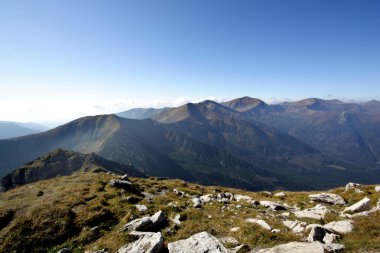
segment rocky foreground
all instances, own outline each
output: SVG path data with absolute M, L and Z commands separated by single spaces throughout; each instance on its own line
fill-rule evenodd
M 365 186 L 351 182 L 344 188 L 323 192 L 247 192 L 219 187 L 205 187 L 180 181 L 154 178 L 148 179 L 121 177 L 104 173 L 81 173 L 71 176 L 47 180 L 24 186 L 0 194 L 0 252 L 75 252 L 102 253 L 107 252 L 128 253 L 178 253 L 193 252 L 197 253 L 280 252 L 380 252 L 380 186 Z

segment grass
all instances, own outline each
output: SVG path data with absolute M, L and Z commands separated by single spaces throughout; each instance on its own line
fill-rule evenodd
M 262 207 L 255 207 L 249 203 L 232 201 L 227 205 L 214 201 L 205 205 L 200 209 L 192 207 L 191 198 L 178 196 L 173 192 L 174 188 L 191 195 L 216 194 L 220 192 L 247 195 L 256 200 L 268 200 L 306 208 L 312 207 L 316 204 L 309 201 L 308 195 L 316 192 L 286 192 L 286 197 L 278 197 L 260 192 L 248 192 L 236 189 L 217 187 L 207 187 L 176 180 L 166 180 L 131 178 L 132 182 L 138 185 L 144 191 L 153 194 L 152 199 L 144 198 L 112 187 L 107 184 L 114 176 L 103 173 L 81 173 L 42 181 L 19 187 L 0 194 L 0 252 L 55 252 L 64 247 L 70 248 L 74 253 L 105 248 L 114 253 L 122 246 L 132 241 L 132 237 L 122 231 L 123 225 L 133 219 L 154 213 L 162 209 L 170 219 L 179 213 L 184 220 L 179 226 L 170 222 L 162 231 L 166 244 L 181 239 L 185 239 L 198 232 L 207 231 L 217 237 L 231 236 L 253 248 L 269 247 L 283 243 L 302 240 L 306 235 L 296 235 L 287 231 L 282 224 L 282 218 L 275 214 L 280 212 L 269 211 Z M 346 245 L 347 252 L 380 251 L 380 211 L 367 217 L 355 218 L 354 231 L 342 237 L 340 242 Z M 363 186 L 364 194 L 355 193 L 353 190 L 346 192 L 341 188 L 334 189 L 330 192 L 340 194 L 350 205 L 369 195 L 375 205 L 380 194 L 375 192 L 373 186 Z M 281 233 L 272 233 L 255 224 L 247 223 L 245 219 L 261 217 L 273 228 L 281 229 Z M 331 209 L 336 211 L 325 216 L 324 223 L 344 219 L 337 214 L 345 207 L 329 205 Z M 133 195 L 135 201 L 148 207 L 147 213 L 138 212 L 131 201 L 126 198 Z M 309 223 L 320 223 L 314 220 L 300 219 Z M 237 232 L 230 232 L 232 227 L 241 227 Z M 291 214 L 290 219 L 297 219 Z

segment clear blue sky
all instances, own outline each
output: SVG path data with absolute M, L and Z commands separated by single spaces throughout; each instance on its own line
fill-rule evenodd
M 196 101 L 211 97 L 225 99 L 248 95 L 266 100 L 299 99 L 309 97 L 351 99 L 363 100 L 380 98 L 380 0 L 236 0 L 193 0 L 189 1 L 171 0 L 100 1 L 90 0 L 32 1 L 0 0 L 0 120 L 37 121 L 62 121 L 85 115 L 115 112 L 137 106 L 158 106 L 179 104 L 186 101 Z

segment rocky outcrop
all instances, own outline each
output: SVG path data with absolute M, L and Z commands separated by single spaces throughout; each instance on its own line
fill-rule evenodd
M 168 244 L 168 249 L 169 253 L 190 253 L 188 252 L 197 253 L 230 253 L 222 244 L 218 239 L 206 232 L 202 232 L 197 234 L 196 234 L 187 239 L 181 240 Z
M 343 212 L 360 212 L 369 210 L 371 207 L 371 200 L 367 197 L 364 198 L 358 202 L 346 208 L 345 208 Z
M 161 233 L 161 232 L 154 233 L 150 232 L 133 232 L 129 234 L 136 236 L 138 239 L 132 243 L 129 244 L 124 246 L 117 251 L 117 253 L 159 253 L 163 247 L 163 237 Z
M 292 242 L 285 244 L 279 245 L 275 247 L 267 249 L 264 249 L 256 251 L 256 253 L 324 253 L 324 247 L 322 243 L 318 242 L 309 243 L 305 242 Z
M 345 205 L 346 203 L 344 199 L 338 195 L 337 194 L 325 193 L 321 193 L 319 194 L 315 194 L 309 195 L 310 200 L 318 202 L 322 202 L 337 205 Z

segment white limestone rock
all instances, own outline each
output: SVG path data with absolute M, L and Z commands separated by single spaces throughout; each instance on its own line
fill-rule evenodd
M 326 206 L 319 204 L 315 206 L 315 207 L 303 210 L 293 212 L 297 218 L 308 218 L 313 219 L 320 220 L 324 218 L 325 214 L 329 212 L 329 210 Z
M 283 205 L 279 203 L 271 201 L 261 201 L 258 203 L 263 206 L 268 208 L 272 210 L 278 211 L 279 210 L 287 210 L 287 208 Z
M 259 219 L 249 218 L 245 220 L 247 221 L 245 222 L 253 223 L 258 225 L 267 230 L 272 230 L 272 229 L 268 223 L 263 220 Z
M 346 203 L 346 202 L 343 198 L 336 194 L 328 193 L 321 193 L 319 194 L 315 194 L 309 195 L 310 200 L 318 202 L 322 202 L 337 205 L 345 205 Z
M 154 233 L 148 232 L 133 232 L 130 234 L 137 236 L 138 238 L 139 239 L 134 242 L 126 245 L 121 248 L 116 252 L 118 253 L 159 253 L 163 247 L 163 237 L 161 233 L 161 232 Z
M 348 212 L 358 212 L 370 210 L 371 206 L 371 200 L 367 197 L 364 198 L 358 202 L 344 209 L 343 213 Z
M 202 232 L 197 234 L 196 234 L 187 239 L 181 240 L 168 244 L 168 249 L 169 253 L 190 253 L 188 252 L 197 253 L 230 253 L 222 244 L 218 239 L 206 232 Z
M 357 187 L 361 186 L 361 184 L 351 182 L 349 183 L 345 186 L 345 191 L 350 191 L 348 190 L 353 189 Z
M 331 222 L 323 226 L 323 227 L 339 234 L 345 234 L 350 233 L 353 229 L 353 222 L 350 220 L 345 220 L 341 221 Z

